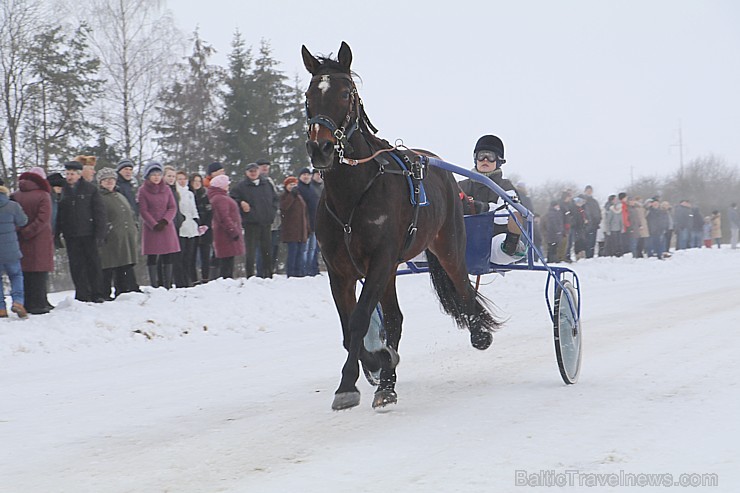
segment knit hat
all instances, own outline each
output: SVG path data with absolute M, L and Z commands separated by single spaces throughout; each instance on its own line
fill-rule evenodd
M 66 181 L 60 172 L 55 172 L 47 175 L 47 180 L 52 187 L 63 187 L 66 183 Z
M 230 183 L 230 179 L 226 174 L 220 175 L 215 177 L 211 179 L 210 184 L 211 187 L 215 187 L 220 188 L 225 190 Z
M 215 172 L 219 170 L 224 169 L 222 164 L 219 162 L 213 162 L 207 166 L 207 175 L 211 175 Z
M 298 182 L 298 179 L 296 177 L 292 176 L 288 176 L 284 181 L 283 183 L 284 187 L 287 187 L 289 184 Z
M 123 169 L 129 167 L 133 169 L 134 167 L 134 162 L 127 158 L 122 158 L 118 163 L 115 169 L 116 174 L 117 173 L 119 172 Z
M 9 195 L 10 193 L 8 188 L 4 186 L 0 186 L 0 194 Z
M 111 168 L 102 168 L 97 172 L 96 176 L 98 183 L 102 182 L 105 179 L 112 178 L 116 180 L 118 176 L 115 170 Z
M 474 149 L 474 159 L 478 151 L 483 150 L 487 150 L 495 152 L 500 159 L 500 164 L 505 163 L 504 156 L 504 147 L 503 143 L 500 138 L 493 135 L 483 135 L 477 142 Z
M 300 170 L 298 174 L 299 176 L 303 174 L 312 174 L 311 168 L 305 167 L 301 169 Z
M 144 179 L 147 179 L 150 174 L 155 171 L 162 173 L 163 169 L 162 165 L 158 162 L 154 161 L 150 161 L 145 164 L 144 169 Z
M 83 166 L 80 162 L 76 161 L 69 161 L 64 164 L 64 169 L 69 170 L 81 171 Z
M 46 178 L 46 174 L 43 168 L 39 167 L 32 167 L 28 172 L 33 173 L 45 179 Z
M 256 160 L 256 164 L 261 165 L 269 165 L 271 164 L 269 160 L 264 158 L 263 158 Z

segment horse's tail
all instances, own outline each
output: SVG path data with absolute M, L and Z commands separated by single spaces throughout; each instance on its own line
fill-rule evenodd
M 500 322 L 496 321 L 492 315 L 490 306 L 491 302 L 479 292 L 475 290 L 466 277 L 464 285 L 469 294 L 465 298 L 456 289 L 454 283 L 437 258 L 428 248 L 426 253 L 431 281 L 444 312 L 452 316 L 459 327 L 463 329 L 469 329 L 471 333 L 484 331 L 491 332 L 500 329 Z

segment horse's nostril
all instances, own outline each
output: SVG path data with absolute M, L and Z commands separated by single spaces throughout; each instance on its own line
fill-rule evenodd
M 332 142 L 328 140 L 326 140 L 321 143 L 320 149 L 323 155 L 328 155 L 332 153 L 334 148 Z
M 308 140 L 306 143 L 306 147 L 307 151 L 310 156 L 314 154 L 318 149 L 318 144 L 317 142 L 312 140 Z

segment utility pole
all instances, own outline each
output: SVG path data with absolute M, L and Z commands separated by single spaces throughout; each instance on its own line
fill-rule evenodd
M 683 150 L 682 133 L 681 120 L 679 120 L 679 130 L 678 128 L 679 134 L 679 145 L 680 167 L 680 171 L 682 177 L 683 175 L 684 168 L 683 159 Z
M 671 147 L 679 147 L 679 152 L 680 176 L 683 177 L 684 169 L 683 151 L 682 128 L 681 121 L 679 118 L 678 137 L 678 144 L 672 144 Z

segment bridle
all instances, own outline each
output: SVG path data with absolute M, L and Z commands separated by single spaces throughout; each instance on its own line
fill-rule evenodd
M 352 153 L 353 149 L 349 140 L 357 130 L 363 135 L 362 122 L 374 133 L 378 132 L 365 113 L 363 104 L 351 75 L 344 73 L 334 73 L 332 74 L 314 75 L 311 80 L 311 84 L 324 82 L 329 83 L 332 78 L 348 80 L 350 84 L 350 103 L 346 114 L 340 126 L 336 124 L 330 117 L 322 114 L 312 116 L 310 110 L 307 96 L 305 103 L 307 119 L 307 137 L 311 140 L 311 132 L 314 125 L 322 126 L 328 129 L 335 140 L 334 148 L 337 153 L 339 163 L 353 166 L 374 160 L 380 153 L 393 152 L 406 147 L 401 144 L 391 147 L 386 141 L 387 147 L 376 150 L 371 156 L 360 159 L 345 158 L 345 153 Z M 344 242 L 351 262 L 360 278 L 364 278 L 365 274 L 351 253 L 352 223 L 354 215 L 363 198 L 378 178 L 387 173 L 401 175 L 417 180 L 412 194 L 416 199 L 413 216 L 403 248 L 399 256 L 400 263 L 404 254 L 411 245 L 416 235 L 419 214 L 420 182 L 423 178 L 424 172 L 423 167 L 417 162 L 412 163 L 407 156 L 403 155 L 399 158 L 406 162 L 409 168 L 400 170 L 386 169 L 386 161 L 379 162 L 378 169 L 366 184 L 350 211 L 347 221 L 343 221 L 331 207 L 329 201 L 325 201 L 325 207 L 329 215 L 343 230 Z M 323 176 L 324 171 L 332 166 L 320 170 Z
M 343 73 L 316 75 L 311 78 L 311 84 L 318 82 L 324 82 L 329 83 L 331 79 L 340 79 L 350 81 L 350 103 L 346 114 L 340 126 L 336 124 L 333 119 L 326 115 L 321 114 L 312 116 L 306 96 L 305 105 L 307 120 L 307 136 L 311 140 L 311 130 L 314 125 L 319 125 L 328 129 L 335 140 L 334 147 L 340 163 L 353 165 L 368 161 L 373 158 L 365 160 L 357 160 L 345 158 L 345 154 L 352 153 L 353 149 L 349 140 L 358 129 L 362 134 L 362 129 L 360 125 L 362 119 L 373 133 L 377 133 L 377 129 L 372 124 L 364 111 L 364 106 L 351 75 Z

